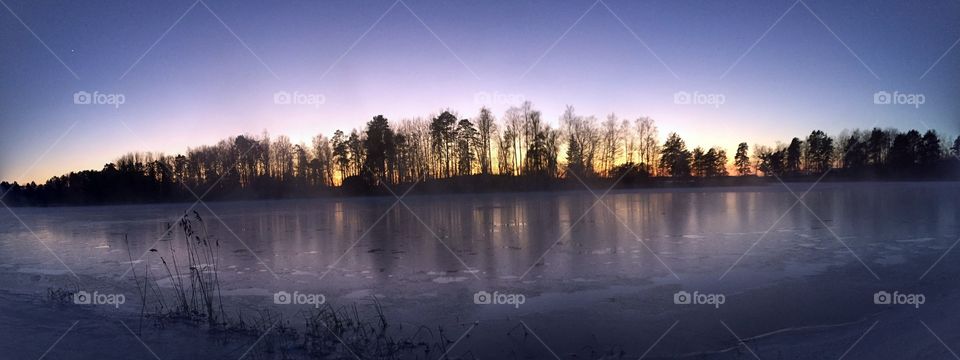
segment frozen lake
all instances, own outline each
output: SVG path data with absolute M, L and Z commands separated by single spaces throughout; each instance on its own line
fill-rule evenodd
M 951 352 L 960 349 L 960 326 L 956 326 L 956 276 L 960 265 L 960 250 L 950 251 L 960 235 L 960 183 L 824 183 L 816 186 L 798 203 L 812 183 L 770 187 L 611 191 L 599 204 L 590 192 L 421 196 L 409 196 L 399 203 L 392 197 L 208 203 L 195 205 L 212 237 L 220 242 L 220 278 L 227 300 L 239 308 L 268 308 L 289 312 L 292 308 L 274 304 L 275 292 L 322 294 L 330 304 L 360 303 L 376 295 L 389 318 L 404 324 L 443 327 L 452 341 L 469 332 L 449 353 L 450 357 L 525 358 L 673 357 L 682 355 L 724 358 L 840 358 L 914 357 L 952 358 Z M 183 233 L 163 234 L 191 204 L 53 208 L 17 208 L 0 214 L 0 272 L 7 297 L 38 296 L 78 275 L 85 289 L 112 289 L 136 298 L 127 247 L 139 271 L 148 265 L 157 275 L 164 272 L 156 254 L 180 245 Z M 28 358 L 40 356 L 72 321 L 63 319 L 64 326 L 38 325 L 40 335 L 0 346 Z M 874 304 L 873 295 L 879 291 L 926 295 L 921 307 Z M 481 291 L 503 295 L 499 299 L 523 299 L 523 304 L 477 304 L 474 297 Z M 676 304 L 679 291 L 714 299 L 722 295 L 722 304 Z M 24 313 L 47 311 L 39 305 L 24 307 Z M 107 318 L 120 310 L 101 311 Z M 70 351 L 83 351 L 82 341 Z

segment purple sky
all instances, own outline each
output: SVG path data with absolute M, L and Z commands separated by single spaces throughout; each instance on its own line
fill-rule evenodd
M 960 132 L 960 45 L 960 0 L 935 0 L 918 3 L 880 0 L 845 2 L 820 0 L 788 1 L 392 1 L 104 1 L 96 2 L 4 0 L 0 15 L 0 180 L 39 181 L 73 170 L 98 169 L 122 153 L 135 150 L 174 153 L 241 133 L 288 135 L 297 143 L 318 134 L 359 127 L 377 113 L 395 121 L 411 117 L 426 117 L 448 107 L 465 117 L 475 116 L 485 97 L 497 116 L 521 100 L 530 100 L 554 125 L 567 103 L 575 106 L 580 114 L 604 118 L 611 112 L 630 119 L 648 115 L 656 120 L 662 135 L 675 130 L 692 146 L 722 146 L 731 150 L 740 142 L 773 144 L 820 129 L 832 134 L 854 127 L 933 128 L 950 137 Z M 922 94 L 923 105 L 874 104 L 874 96 L 879 90 L 901 95 Z M 123 95 L 120 106 L 74 103 L 75 92 Z M 724 104 L 676 104 L 673 95 L 679 92 L 723 96 Z M 276 92 L 316 94 L 323 104 L 274 104 Z

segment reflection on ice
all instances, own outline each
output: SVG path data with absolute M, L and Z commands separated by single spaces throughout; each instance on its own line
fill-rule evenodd
M 663 351 L 678 349 L 695 337 L 704 352 L 729 347 L 727 332 L 713 321 L 707 337 L 685 325 L 722 315 L 747 337 L 784 329 L 802 329 L 819 324 L 853 322 L 868 315 L 858 299 L 869 296 L 879 286 L 865 266 L 877 271 L 884 280 L 902 274 L 912 282 L 958 238 L 960 213 L 953 199 L 960 198 L 960 186 L 948 183 L 900 184 L 820 184 L 804 199 L 813 212 L 799 206 L 790 209 L 796 198 L 781 188 L 696 189 L 672 192 L 656 190 L 612 192 L 603 200 L 617 215 L 598 205 L 577 221 L 596 199 L 587 192 L 407 197 L 405 201 L 416 216 L 403 207 L 394 207 L 376 226 L 370 227 L 392 205 L 394 198 L 371 198 L 212 203 L 209 207 L 225 222 L 208 221 L 209 234 L 221 244 L 219 269 L 225 297 L 260 305 L 271 303 L 267 296 L 283 288 L 323 294 L 333 303 L 352 303 L 375 295 L 405 323 L 459 324 L 479 319 L 501 334 L 517 324 L 509 321 L 524 316 L 547 337 L 574 347 L 599 334 L 615 344 L 634 344 L 635 337 L 654 338 L 677 319 L 683 319 L 672 338 L 664 338 Z M 18 214 L 68 267 L 85 276 L 114 280 L 132 265 L 159 274 L 165 272 L 155 255 L 135 258 L 151 248 L 179 251 L 180 240 L 158 239 L 187 204 L 82 208 L 16 209 Z M 0 217 L 0 272 L 55 276 L 69 273 L 31 234 L 7 217 Z M 720 313 L 702 313 L 700 309 L 670 307 L 670 295 L 682 288 L 727 293 L 727 303 Z M 475 307 L 470 295 L 482 290 L 524 294 L 527 302 L 520 308 Z M 836 312 L 821 316 L 814 311 L 839 301 Z M 813 293 L 825 287 L 844 293 Z M 171 277 L 159 280 L 161 286 L 170 286 Z M 734 264 L 728 277 L 717 279 Z M 131 263 L 124 237 L 130 242 Z M 931 280 L 943 274 L 934 270 Z

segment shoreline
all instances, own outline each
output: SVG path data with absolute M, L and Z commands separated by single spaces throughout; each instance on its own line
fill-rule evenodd
M 245 195 L 230 197 L 201 197 L 204 203 L 221 203 L 269 201 L 326 200 L 368 199 L 396 199 L 395 195 L 402 196 L 405 189 L 413 187 L 405 199 L 411 197 L 504 195 L 522 194 L 527 195 L 572 194 L 593 191 L 599 196 L 605 191 L 615 192 L 630 191 L 658 193 L 703 190 L 755 191 L 777 187 L 782 188 L 783 184 L 848 184 L 854 183 L 871 184 L 918 184 L 941 183 L 960 183 L 960 178 L 923 178 L 877 179 L 837 178 L 828 176 L 821 179 L 817 176 L 789 177 L 779 178 L 783 183 L 772 177 L 759 177 L 751 176 L 747 182 L 737 182 L 741 177 L 732 176 L 723 178 L 686 180 L 669 178 L 654 178 L 655 180 L 632 185 L 620 183 L 610 188 L 613 179 L 605 179 L 607 183 L 602 182 L 585 185 L 576 181 L 566 180 L 559 181 L 540 188 L 522 189 L 499 188 L 460 190 L 431 188 L 431 182 L 393 184 L 389 187 L 394 193 L 383 191 L 372 193 L 350 193 L 340 187 L 331 192 L 273 197 L 262 197 Z M 188 198 L 164 201 L 89 203 L 62 203 L 35 205 L 26 205 L 4 202 L 9 208 L 53 208 L 119 206 L 192 204 L 197 203 L 197 198 Z

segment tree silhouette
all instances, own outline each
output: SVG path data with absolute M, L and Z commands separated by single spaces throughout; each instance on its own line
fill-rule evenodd
M 704 156 L 706 165 L 705 176 L 710 177 L 728 176 L 728 172 L 726 168 L 727 160 L 726 151 L 718 147 L 715 147 L 708 150 Z
M 741 176 L 752 175 L 750 161 L 748 153 L 749 153 L 749 145 L 745 142 L 743 142 L 738 145 L 737 150 L 735 156 L 735 166 L 739 175 Z
M 807 137 L 807 141 L 806 163 L 809 170 L 815 173 L 821 173 L 831 168 L 831 162 L 834 148 L 833 145 L 833 139 L 829 138 L 822 130 L 815 130 Z
M 890 163 L 897 169 L 902 171 L 907 170 L 915 166 L 918 162 L 920 144 L 922 139 L 919 133 L 915 130 L 911 130 L 904 134 L 897 134 L 894 138 L 892 145 L 889 151 L 889 155 Z
M 456 131 L 457 153 L 457 163 L 458 175 L 469 175 L 473 174 L 474 163 L 476 159 L 475 150 L 479 141 L 478 133 L 472 122 L 467 119 L 461 119 L 457 125 Z
M 706 159 L 704 151 L 701 147 L 696 147 L 691 153 L 691 168 L 693 176 L 700 177 L 706 177 L 707 169 L 710 165 L 710 161 Z
M 757 155 L 759 161 L 757 167 L 758 171 L 762 172 L 766 175 L 783 176 L 786 170 L 787 149 L 781 147 L 775 150 L 764 147 L 756 147 Z
M 923 136 L 920 144 L 918 161 L 920 165 L 929 166 L 941 160 L 942 156 L 941 147 L 941 141 L 937 133 L 932 130 L 928 130 Z
M 657 158 L 659 154 L 659 147 L 658 130 L 653 119 L 646 117 L 635 119 L 635 124 L 638 140 L 638 153 L 639 159 L 642 165 L 648 173 L 653 174 L 657 167 Z
M 491 111 L 486 107 L 482 107 L 479 115 L 477 119 L 477 133 L 476 152 L 480 165 L 480 173 L 485 175 L 492 174 L 492 145 L 493 139 L 497 130 L 494 117 Z
M 346 193 L 385 194 L 378 182 L 396 184 L 426 181 L 425 191 L 493 191 L 581 187 L 573 175 L 592 185 L 605 184 L 633 186 L 668 180 L 659 177 L 704 179 L 692 183 L 728 176 L 726 151 L 721 147 L 687 149 L 684 139 L 672 132 L 661 144 L 654 121 L 644 116 L 630 122 L 611 113 L 602 124 L 595 117 L 577 115 L 571 105 L 566 108 L 554 129 L 529 102 L 508 109 L 499 127 L 490 109 L 481 108 L 476 119 L 459 119 L 450 109 L 428 119 L 416 118 L 392 122 L 380 115 L 371 118 L 362 129 L 336 130 L 330 138 L 317 133 L 309 144 L 292 142 L 288 137 L 244 134 L 188 149 L 185 153 L 173 155 L 137 152 L 125 154 L 99 169 L 72 172 L 49 179 L 43 184 L 0 183 L 4 203 L 14 205 L 97 204 L 195 200 L 193 191 L 209 194 L 204 199 L 247 199 L 291 197 Z M 795 137 L 785 146 L 753 145 L 753 160 L 746 142 L 738 144 L 732 167 L 740 176 L 753 175 L 752 159 L 759 175 L 814 180 L 831 168 L 830 178 L 881 178 L 958 179 L 960 163 L 946 155 L 960 156 L 960 136 L 953 141 L 941 139 L 936 131 L 917 132 L 875 128 L 868 131 L 856 129 L 831 137 L 819 129 L 810 133 L 804 141 Z
M 799 138 L 794 137 L 791 142 L 787 148 L 785 170 L 790 173 L 795 174 L 799 173 L 801 170 L 801 164 L 802 142 Z
M 664 173 L 668 174 L 672 177 L 685 177 L 690 176 L 691 170 L 690 166 L 691 154 L 686 148 L 685 142 L 675 133 L 670 133 L 661 150 L 661 154 L 660 165 Z
M 889 132 L 881 130 L 880 128 L 874 128 L 871 132 L 870 136 L 867 142 L 867 150 L 869 159 L 872 165 L 876 167 L 883 165 L 886 160 L 887 152 L 891 144 L 892 139 Z
M 843 153 L 842 155 L 843 167 L 847 169 L 860 169 L 866 166 L 870 158 L 868 141 L 863 141 L 863 135 L 859 130 L 855 130 L 846 141 L 843 145 Z
M 337 165 L 340 173 L 340 179 L 345 179 L 348 175 L 348 170 L 350 163 L 349 148 L 344 133 L 340 130 L 336 130 L 332 139 L 334 161 Z
M 592 119 L 586 119 L 575 114 L 574 107 L 568 105 L 561 117 L 560 121 L 567 135 L 567 148 L 566 153 L 567 171 L 572 172 L 577 176 L 583 178 L 592 174 L 593 170 L 592 164 L 596 142 L 596 132 L 593 124 Z
M 437 170 L 436 177 L 451 177 L 451 155 L 452 151 L 451 146 L 454 142 L 455 136 L 455 131 L 454 127 L 457 121 L 457 117 L 448 111 L 444 111 L 432 120 L 430 124 L 431 143 L 437 165 Z
M 366 136 L 364 140 L 364 151 L 365 153 L 363 175 L 368 176 L 375 176 L 375 178 L 368 178 L 367 184 L 376 184 L 382 181 L 389 179 L 387 174 L 388 168 L 388 155 L 394 154 L 394 134 L 386 118 L 379 114 L 367 123 Z
M 953 156 L 960 158 L 960 136 L 959 136 L 954 140 L 952 148 L 951 149 Z

